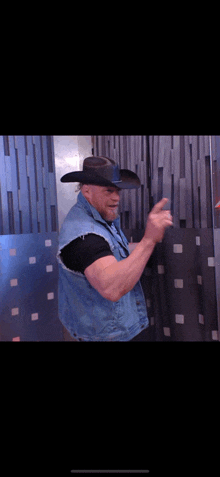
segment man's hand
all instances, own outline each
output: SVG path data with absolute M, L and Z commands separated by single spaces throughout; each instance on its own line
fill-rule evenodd
M 159 242 L 163 239 L 166 227 L 173 225 L 172 217 L 171 212 L 166 210 L 162 210 L 169 200 L 170 199 L 164 198 L 154 206 L 148 217 L 144 238 L 151 240 L 155 243 Z

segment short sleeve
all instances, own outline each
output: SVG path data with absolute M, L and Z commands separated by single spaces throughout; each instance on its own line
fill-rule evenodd
M 98 259 L 106 256 L 113 255 L 113 254 L 108 243 L 104 238 L 99 236 L 95 234 L 90 234 L 83 236 L 76 239 L 63 248 L 61 252 L 61 255 L 64 265 L 71 270 L 76 271 L 83 273 L 85 269 Z

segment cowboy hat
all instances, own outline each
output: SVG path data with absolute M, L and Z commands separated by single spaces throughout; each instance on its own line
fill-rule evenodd
M 115 186 L 121 189 L 135 189 L 139 188 L 141 184 L 139 179 L 137 175 L 133 172 L 129 170 L 125 169 L 119 169 L 118 165 L 112 159 L 102 156 L 92 156 L 84 159 L 83 166 L 83 171 L 76 171 L 65 174 L 60 180 L 64 183 L 67 182 L 79 182 L 85 184 L 91 184 L 103 186 Z

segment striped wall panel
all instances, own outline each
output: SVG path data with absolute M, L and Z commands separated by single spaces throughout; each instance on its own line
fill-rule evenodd
M 212 170 L 213 192 L 213 199 L 214 219 L 214 227 L 216 228 L 220 228 L 220 136 L 212 136 L 211 139 L 212 162 Z
M 211 145 L 212 167 L 212 181 L 213 203 L 214 227 L 214 235 L 215 257 L 215 265 L 216 285 L 217 295 L 218 317 L 218 327 L 220 331 L 220 136 L 211 136 Z
M 121 168 L 128 168 L 137 173 L 141 181 L 141 188 L 137 191 L 123 191 L 121 203 L 121 211 L 122 225 L 124 229 L 140 230 L 144 229 L 148 213 L 152 206 L 163 197 L 167 197 L 170 201 L 167 207 L 171 208 L 174 219 L 174 226 L 178 228 L 212 228 L 212 208 L 209 136 L 93 136 L 93 155 L 106 155 L 116 160 Z
M 171 200 L 168 206 L 172 211 L 174 226 L 166 231 L 163 242 L 157 245 L 154 257 L 154 265 L 151 271 L 151 282 L 148 280 L 148 288 L 151 292 L 151 308 L 149 312 L 154 318 L 154 325 L 147 331 L 152 340 L 179 341 L 212 341 L 218 340 L 218 319 L 216 293 L 215 266 L 213 228 L 213 209 L 210 146 L 210 136 L 150 136 L 150 151 L 152 190 L 153 203 L 155 203 L 163 197 L 167 197 Z M 149 293 L 146 288 L 145 293 Z
M 105 155 L 115 160 L 119 165 L 121 169 L 130 169 L 138 175 L 141 181 L 141 187 L 137 190 L 126 190 L 122 191 L 120 208 L 121 216 L 121 225 L 128 239 L 135 241 L 140 240 L 146 222 L 151 200 L 151 182 L 150 177 L 151 173 L 149 165 L 149 140 L 147 136 L 92 136 L 93 150 L 93 155 Z
M 211 163 L 210 156 L 210 136 L 93 136 L 93 155 L 106 155 L 117 160 L 121 168 L 128 168 L 137 173 L 141 181 L 141 188 L 137 191 L 123 191 L 121 197 L 121 214 L 123 231 L 129 240 L 139 241 L 143 236 L 149 211 L 163 197 L 170 198 L 167 206 L 173 214 L 174 227 L 167 229 L 163 242 L 158 244 L 141 278 L 147 304 L 150 326 L 146 331 L 144 341 L 218 341 L 218 323 L 216 291 L 213 230 L 212 170 L 213 174 L 215 202 L 220 201 L 220 136 L 213 137 L 213 158 Z M 220 208 L 215 213 L 215 227 L 220 225 Z
M 58 231 L 55 172 L 53 145 L 53 141 L 52 136 L 0 136 L 0 235 L 39 233 L 48 233 Z
M 150 136 L 150 158 L 152 165 L 152 195 L 155 203 L 163 197 L 168 197 L 170 201 L 169 207 L 171 208 L 174 219 L 174 226 L 178 228 L 212 228 L 212 208 L 210 164 L 210 157 L 209 136 Z
M 53 145 L 53 138 L 49 136 L 0 136 L 0 291 L 0 341 L 63 341 L 63 328 L 58 317 L 58 267 L 56 257 L 58 238 L 57 202 Z

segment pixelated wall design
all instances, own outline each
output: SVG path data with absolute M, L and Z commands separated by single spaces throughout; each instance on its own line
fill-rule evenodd
M 218 325 L 216 295 L 212 205 L 210 147 L 209 136 L 93 136 L 93 155 L 106 155 L 116 160 L 121 168 L 127 168 L 137 173 L 141 181 L 141 188 L 137 191 L 123 191 L 121 199 L 121 222 L 123 230 L 128 240 L 139 241 L 143 237 L 147 216 L 153 205 L 163 197 L 170 198 L 169 207 L 173 215 L 174 227 L 167 230 L 163 242 L 158 244 L 141 278 L 147 305 L 150 325 L 145 335 L 145 340 L 162 341 L 218 341 Z
M 0 136 L 0 235 L 36 233 L 54 232 L 58 230 L 57 207 L 55 173 L 53 142 L 52 136 Z
M 52 136 L 0 136 L 0 298 L 0 341 L 63 341 L 63 329 L 58 317 L 58 269 L 56 257 L 58 242 L 58 234 L 57 205 L 53 140 Z

